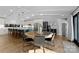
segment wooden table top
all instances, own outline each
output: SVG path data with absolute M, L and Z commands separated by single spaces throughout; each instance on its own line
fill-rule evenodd
M 36 32 L 26 32 L 25 35 L 30 38 L 34 39 L 36 37 L 34 36 L 39 36 L 40 34 Z

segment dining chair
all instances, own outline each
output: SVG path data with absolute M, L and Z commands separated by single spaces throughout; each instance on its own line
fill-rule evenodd
M 54 33 L 50 33 L 50 34 L 45 36 L 45 40 L 47 41 L 51 41 L 53 34 Z
M 53 47 L 54 45 L 55 34 L 54 32 L 51 38 L 44 38 L 49 40 L 45 40 L 44 47 L 51 49 L 52 45 Z
M 23 34 L 23 50 L 25 53 L 25 49 L 24 51 L 25 47 L 33 45 L 34 40 L 32 38 L 28 38 L 27 36 Z
M 35 38 L 34 38 L 34 45 L 39 46 L 40 47 L 40 49 L 36 49 L 35 52 L 38 52 L 39 53 L 39 52 L 43 52 L 44 53 L 44 41 L 45 41 L 45 37 L 40 35 L 39 36 L 35 36 Z M 42 48 L 41 48 L 42 47 Z

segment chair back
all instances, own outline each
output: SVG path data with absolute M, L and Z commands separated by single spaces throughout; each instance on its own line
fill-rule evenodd
M 45 37 L 43 36 L 35 36 L 34 43 L 35 45 L 42 46 L 44 45 Z
M 53 35 L 53 33 L 50 34 L 44 37 L 47 38 L 51 38 Z

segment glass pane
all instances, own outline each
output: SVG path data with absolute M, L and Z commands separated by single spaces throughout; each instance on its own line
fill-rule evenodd
M 78 39 L 77 39 L 79 43 L 79 14 L 78 16 Z
M 74 28 L 75 32 L 74 30 L 75 37 L 75 40 L 77 40 L 77 15 L 74 19 L 75 30 Z

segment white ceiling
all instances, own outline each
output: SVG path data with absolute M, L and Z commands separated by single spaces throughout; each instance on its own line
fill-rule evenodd
M 5 18 L 3 17 L 7 18 L 16 17 L 14 18 L 18 17 L 23 18 L 25 21 L 25 19 L 34 18 L 38 18 L 36 17 L 40 18 L 38 17 L 42 18 L 40 17 L 51 16 L 57 18 L 66 18 L 78 7 L 76 6 L 0 6 L 0 17 Z

